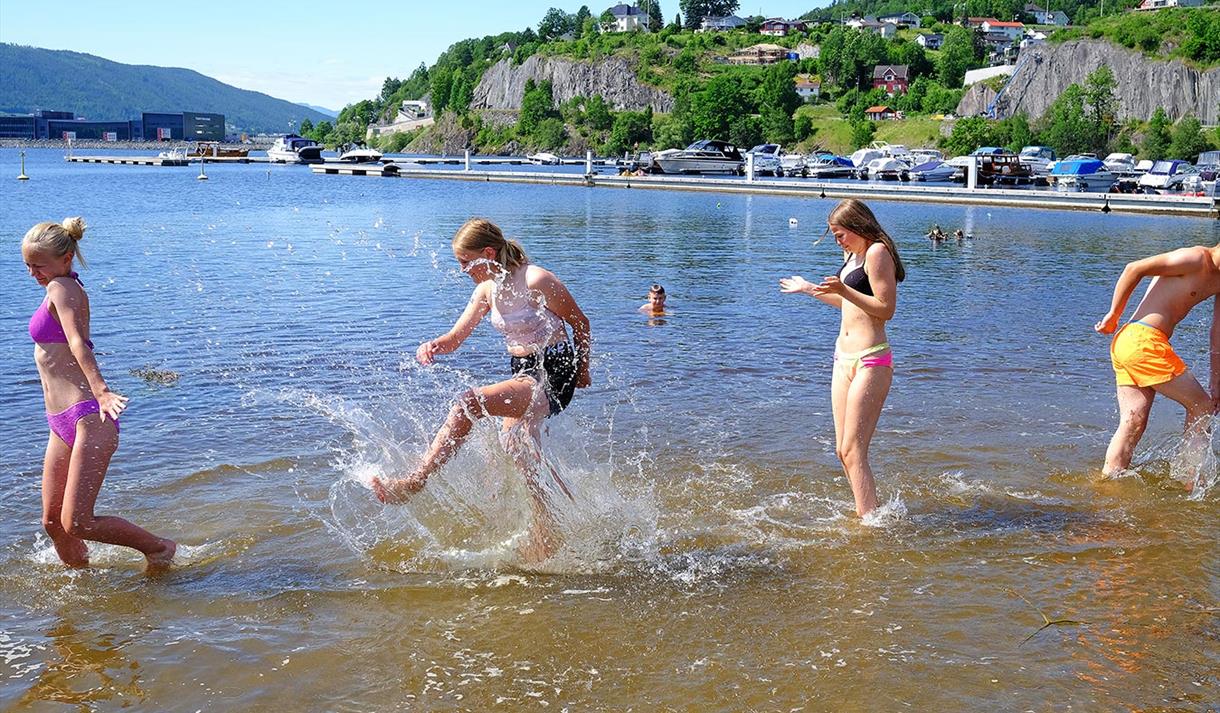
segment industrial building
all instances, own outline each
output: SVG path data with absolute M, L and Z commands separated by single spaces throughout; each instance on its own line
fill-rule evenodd
M 0 138 L 10 138 L 34 140 L 45 139 L 61 140 L 68 139 L 85 139 L 111 141 L 147 141 L 172 140 L 223 141 L 225 137 L 225 119 L 224 114 L 191 112 L 169 113 L 143 112 L 140 119 L 125 121 L 90 121 L 75 117 L 74 112 L 52 111 L 38 111 L 34 115 L 20 116 L 0 116 Z

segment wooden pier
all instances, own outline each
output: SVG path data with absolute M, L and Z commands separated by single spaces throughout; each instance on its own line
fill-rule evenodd
M 1220 198 L 1204 196 L 1091 193 L 1062 193 L 1050 190 L 1029 190 L 915 185 L 869 181 L 835 182 L 806 179 L 757 180 L 661 175 L 629 176 L 532 171 L 489 171 L 400 168 L 396 171 L 353 171 L 331 170 L 332 164 L 312 166 L 313 173 L 488 182 L 540 184 L 631 189 L 676 190 L 764 195 L 802 196 L 823 199 L 854 198 L 930 203 L 1089 211 L 1220 218 Z
M 174 158 L 139 156 L 97 156 L 88 155 L 84 156 L 66 156 L 65 159 L 70 162 L 83 163 L 94 163 L 117 164 L 151 166 L 189 166 L 190 160 L 183 158 Z

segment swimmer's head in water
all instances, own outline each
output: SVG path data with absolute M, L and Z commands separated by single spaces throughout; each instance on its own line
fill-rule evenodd
M 518 267 L 527 263 L 528 258 L 522 246 L 515 240 L 506 239 L 498 226 L 488 220 L 480 218 L 473 218 L 462 225 L 455 234 L 452 243 L 452 248 L 463 270 L 474 276 L 467 267 L 479 259 L 491 260 L 510 272 Z
M 666 293 L 664 288 L 661 284 L 654 283 L 649 290 L 648 296 L 649 304 L 654 311 L 663 310 L 665 305 Z

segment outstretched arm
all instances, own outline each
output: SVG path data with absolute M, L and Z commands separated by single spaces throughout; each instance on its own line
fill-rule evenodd
M 578 373 L 577 386 L 583 388 L 591 384 L 590 364 L 591 336 L 591 327 L 589 321 L 568 290 L 554 274 L 541 268 L 530 271 L 530 279 L 528 286 L 541 292 L 546 300 L 544 307 L 557 315 L 572 328 L 574 343 L 578 359 Z
M 1095 326 L 1095 330 L 1104 334 L 1113 333 L 1131 295 L 1143 277 L 1160 276 L 1177 276 L 1206 268 L 1208 258 L 1206 249 L 1199 248 L 1184 248 L 1127 263 L 1115 286 L 1109 311 Z
M 100 372 L 95 356 L 86 339 L 89 328 L 84 292 L 76 285 L 66 285 L 54 280 L 48 287 L 49 302 L 54 306 L 72 353 L 80 367 L 100 408 L 100 413 L 103 420 L 109 417 L 115 420 L 126 407 L 127 398 L 111 391 Z
M 491 282 L 485 282 L 476 286 L 466 307 L 452 328 L 445 334 L 419 345 L 416 355 L 417 361 L 424 365 L 430 365 L 437 355 L 450 353 L 457 350 L 470 335 L 490 308 L 489 300 L 487 295 Z
M 781 278 L 779 282 L 781 292 L 793 294 L 806 294 L 836 308 L 842 308 L 843 300 L 841 295 L 828 292 L 821 286 L 810 283 L 802 277 L 796 275 L 786 278 Z

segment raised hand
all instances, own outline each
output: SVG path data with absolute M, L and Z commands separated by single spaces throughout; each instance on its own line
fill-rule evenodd
M 417 349 L 416 356 L 417 361 L 422 365 L 431 365 L 434 361 L 436 350 L 436 346 L 433 339 L 420 344 Z
M 803 293 L 812 294 L 815 286 L 807 281 L 803 277 L 794 275 L 790 277 L 780 279 L 779 284 L 781 292 L 788 293 Z

